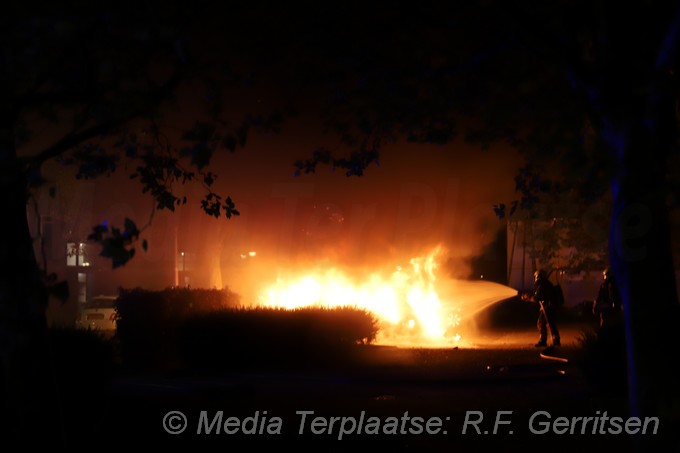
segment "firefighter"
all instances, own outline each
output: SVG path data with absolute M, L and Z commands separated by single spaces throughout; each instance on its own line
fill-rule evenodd
M 619 291 L 610 269 L 606 268 L 603 272 L 603 280 L 598 292 L 597 296 L 593 303 L 592 312 L 597 317 L 600 327 L 604 327 L 617 321 L 621 312 L 621 299 Z
M 553 346 L 561 346 L 560 335 L 556 322 L 556 305 L 554 302 L 554 289 L 553 285 L 549 280 L 546 271 L 542 269 L 538 269 L 534 274 L 534 288 L 533 293 L 528 294 L 525 299 L 538 304 L 539 308 L 539 312 L 537 326 L 539 333 L 539 339 L 534 347 L 547 347 L 548 331 L 550 331 Z

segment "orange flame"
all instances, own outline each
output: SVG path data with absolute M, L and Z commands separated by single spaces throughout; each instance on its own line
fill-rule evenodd
M 378 344 L 445 346 L 460 345 L 462 337 L 459 328 L 464 310 L 470 315 L 491 303 L 513 295 L 516 291 L 502 285 L 473 290 L 459 285 L 452 289 L 451 282 L 443 282 L 438 279 L 438 259 L 443 249 L 438 246 L 428 255 L 411 259 L 408 268 L 398 267 L 386 278 L 375 272 L 366 276 L 360 281 L 333 267 L 324 270 L 307 272 L 293 277 L 279 277 L 276 282 L 265 289 L 260 296 L 260 305 L 290 309 L 313 306 L 320 306 L 329 308 L 350 306 L 367 310 L 377 315 L 379 322 Z M 446 297 L 441 297 L 442 291 L 447 293 Z

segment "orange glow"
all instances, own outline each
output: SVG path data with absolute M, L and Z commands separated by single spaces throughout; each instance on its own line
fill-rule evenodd
M 313 306 L 321 306 L 330 308 L 347 306 L 360 308 L 375 313 L 379 320 L 378 344 L 437 347 L 462 345 L 464 338 L 461 331 L 461 321 L 493 303 L 517 294 L 512 288 L 488 282 L 469 282 L 450 280 L 441 280 L 438 276 L 438 260 L 442 252 L 442 247 L 437 247 L 424 257 L 412 258 L 405 269 L 400 266 L 392 267 L 393 271 L 386 277 L 377 272 L 353 277 L 334 267 L 279 277 L 275 282 L 264 289 L 258 298 L 261 306 L 291 309 Z

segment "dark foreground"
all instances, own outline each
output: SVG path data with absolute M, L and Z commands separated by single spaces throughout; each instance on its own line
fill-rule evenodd
M 91 409 L 86 415 L 88 432 L 78 432 L 78 444 L 119 448 L 153 447 L 155 451 L 171 447 L 194 451 L 263 450 L 324 451 L 367 451 L 468 452 L 493 448 L 499 451 L 537 451 L 547 447 L 551 452 L 604 449 L 622 452 L 633 451 L 638 439 L 655 444 L 653 451 L 679 451 L 674 429 L 660 421 L 656 435 L 651 424 L 643 437 L 626 434 L 626 399 L 620 394 L 605 395 L 594 390 L 578 366 L 579 348 L 572 333 L 558 353 L 571 361 L 567 363 L 541 358 L 525 333 L 504 336 L 505 341 L 493 347 L 449 349 L 412 349 L 372 346 L 363 348 L 361 359 L 353 366 L 311 370 L 263 371 L 160 375 L 119 374 L 106 393 L 90 397 Z M 592 417 L 584 425 L 583 417 Z

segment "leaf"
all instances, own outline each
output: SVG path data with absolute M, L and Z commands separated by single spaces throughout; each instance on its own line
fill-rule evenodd
M 139 233 L 135 222 L 130 219 L 126 217 L 124 221 L 125 228 L 125 232 L 126 236 L 131 236 L 138 235 Z
M 156 196 L 157 204 L 157 209 L 167 209 L 174 212 L 175 208 L 175 204 L 177 199 L 178 198 L 165 189 Z
M 134 249 L 128 251 L 120 240 L 110 238 L 104 241 L 100 256 L 112 259 L 112 267 L 115 269 L 120 267 L 126 264 L 134 254 Z
M 191 157 L 192 164 L 196 166 L 199 170 L 203 168 L 209 164 L 212 156 L 212 149 L 208 146 L 207 142 L 198 142 L 189 150 L 189 154 Z
M 108 228 L 106 225 L 102 224 L 100 225 L 95 225 L 92 230 L 92 232 L 88 235 L 87 239 L 91 241 L 97 242 L 101 242 L 103 239 L 104 235 L 108 232 Z

